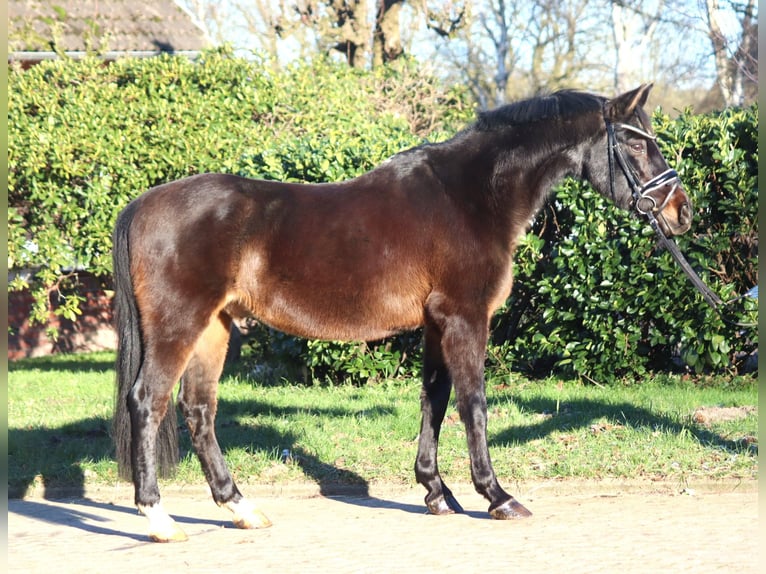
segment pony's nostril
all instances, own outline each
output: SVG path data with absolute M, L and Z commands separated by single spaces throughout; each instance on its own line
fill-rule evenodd
M 679 208 L 679 214 L 678 219 L 680 224 L 684 226 L 690 225 L 692 221 L 692 213 L 690 203 L 686 202 Z

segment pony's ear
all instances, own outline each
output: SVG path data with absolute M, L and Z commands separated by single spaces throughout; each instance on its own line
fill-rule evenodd
M 606 118 L 613 121 L 626 120 L 635 113 L 636 109 L 641 108 L 645 105 L 649 94 L 654 84 L 643 84 L 635 89 L 618 96 L 607 102 L 605 109 Z

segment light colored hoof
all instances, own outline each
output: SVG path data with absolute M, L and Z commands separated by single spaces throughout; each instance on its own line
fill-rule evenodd
M 225 504 L 225 507 L 232 511 L 233 515 L 233 522 L 239 529 L 258 529 L 272 527 L 272 522 L 251 502 L 243 498 L 238 503 L 230 502 Z
M 188 540 L 188 536 L 164 510 L 159 503 L 152 506 L 138 506 L 139 511 L 149 519 L 149 530 L 148 537 L 154 542 L 166 543 L 169 542 L 182 542 Z
M 149 532 L 149 538 L 154 542 L 164 543 L 173 542 L 183 542 L 188 540 L 188 537 L 180 527 L 176 526 L 172 531 L 154 532 Z

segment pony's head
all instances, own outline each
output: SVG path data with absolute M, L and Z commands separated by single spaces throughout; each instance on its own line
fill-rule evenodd
M 618 206 L 627 209 L 634 209 L 640 214 L 655 218 L 666 236 L 683 234 L 691 227 L 692 209 L 690 200 L 683 188 L 676 172 L 669 167 L 656 142 L 656 136 L 652 130 L 650 119 L 644 109 L 652 84 L 646 84 L 603 103 L 604 126 L 605 154 L 592 153 L 591 158 L 596 165 L 590 166 L 588 179 L 604 195 L 611 198 Z

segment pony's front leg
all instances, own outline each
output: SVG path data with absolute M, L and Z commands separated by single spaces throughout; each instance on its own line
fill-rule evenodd
M 489 512 L 494 519 L 506 519 L 526 517 L 532 514 L 500 486 L 491 463 L 487 441 L 487 406 L 484 376 L 484 365 L 488 333 L 488 323 L 485 315 L 477 316 L 470 312 L 461 312 L 460 308 L 454 308 L 447 299 L 433 297 L 427 310 L 432 321 L 441 327 L 441 352 L 450 378 L 455 388 L 458 412 L 465 426 L 471 466 L 472 481 L 477 491 L 490 501 Z
M 503 520 L 528 517 L 532 514 L 500 486 L 491 463 L 487 442 L 487 407 L 483 376 L 480 383 L 475 379 L 468 379 L 466 385 L 456 385 L 458 408 L 461 418 L 465 425 L 470 456 L 472 480 L 477 491 L 490 501 L 489 513 L 493 518 Z

